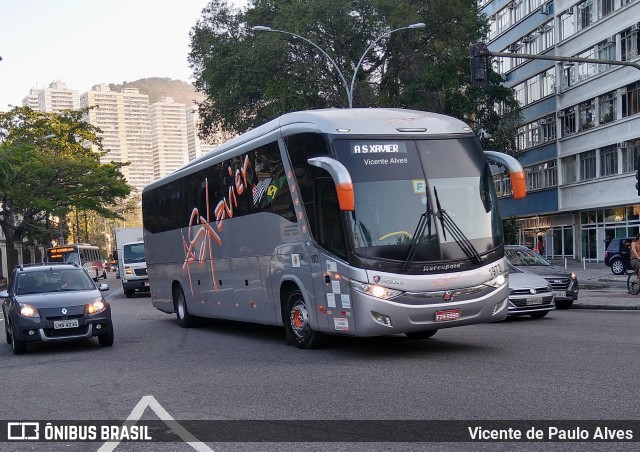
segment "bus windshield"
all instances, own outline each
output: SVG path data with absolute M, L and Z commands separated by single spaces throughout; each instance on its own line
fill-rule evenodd
M 402 140 L 356 140 L 335 142 L 338 158 L 350 171 L 354 185 L 355 205 L 351 227 L 354 252 L 361 257 L 375 259 L 428 262 L 464 259 L 490 251 L 502 243 L 501 221 L 491 175 L 480 148 L 473 138 L 458 139 Z

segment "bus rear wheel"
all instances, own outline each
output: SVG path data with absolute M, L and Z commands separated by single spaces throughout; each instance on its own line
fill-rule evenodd
M 187 308 L 185 295 L 181 287 L 177 287 L 174 291 L 174 304 L 177 320 L 179 325 L 184 328 L 190 328 L 196 325 L 197 321 L 197 318 L 189 313 Z
M 302 349 L 312 349 L 318 347 L 322 341 L 322 333 L 313 330 L 310 325 L 309 320 L 309 315 L 305 300 L 299 291 L 295 291 L 289 295 L 287 300 L 284 320 L 287 338 L 287 343 L 291 343 Z

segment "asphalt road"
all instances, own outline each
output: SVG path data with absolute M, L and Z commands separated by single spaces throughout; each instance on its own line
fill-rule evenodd
M 3 379 L 0 402 L 1 420 L 111 420 L 172 418 L 187 426 L 190 420 L 462 420 L 472 425 L 485 420 L 640 420 L 638 365 L 640 311 L 556 310 L 543 319 L 520 318 L 498 323 L 442 330 L 429 340 L 411 341 L 402 336 L 368 339 L 332 338 L 323 349 L 308 351 L 285 345 L 282 328 L 209 320 L 196 329 L 180 329 L 173 317 L 153 309 L 148 295 L 125 299 L 118 282 L 110 275 L 115 341 L 112 348 L 100 348 L 96 339 L 71 343 L 32 346 L 27 355 L 13 356 L 9 345 L 0 344 L 0 373 Z M 201 450 L 335 450 L 636 450 L 634 443 L 329 443 L 311 442 L 322 436 L 322 424 L 317 424 L 319 432 L 300 431 L 299 443 L 210 443 Z M 116 444 L 59 442 L 55 444 L 15 443 L 0 445 L 3 450 L 121 450 L 194 450 L 185 443 L 126 443 Z M 360 442 L 367 432 L 354 432 Z

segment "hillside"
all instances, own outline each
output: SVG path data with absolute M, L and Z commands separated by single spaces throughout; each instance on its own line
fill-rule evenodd
M 201 101 L 204 97 L 200 94 L 197 94 L 193 85 L 183 81 L 166 78 L 155 77 L 142 79 L 132 82 L 124 82 L 121 84 L 109 84 L 111 91 L 119 91 L 123 88 L 132 87 L 138 88 L 141 93 L 149 95 L 149 100 L 150 104 L 155 103 L 159 98 L 167 96 L 173 97 L 175 101 L 183 104 L 189 107 L 194 106 L 193 100 Z

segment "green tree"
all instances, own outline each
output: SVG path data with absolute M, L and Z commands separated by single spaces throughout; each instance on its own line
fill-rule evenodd
M 66 217 L 72 208 L 96 213 L 106 218 L 114 218 L 119 216 L 107 208 L 110 204 L 128 195 L 131 190 L 121 171 L 123 163 L 100 163 L 100 158 L 104 153 L 98 129 L 82 120 L 83 110 L 68 110 L 60 114 L 39 112 L 26 107 L 15 107 L 8 112 L 0 114 L 0 224 L 7 243 L 9 269 L 15 264 L 14 243 L 20 243 L 25 237 L 44 243 L 49 242 L 49 216 Z
M 326 0 L 253 0 L 245 10 L 234 10 L 223 0 L 212 0 L 191 32 L 190 65 L 194 72 L 196 88 L 207 96 L 200 104 L 201 136 L 208 136 L 218 123 L 226 130 L 243 132 L 289 111 L 320 108 L 348 108 L 346 89 L 337 71 L 324 55 L 307 42 L 282 33 L 252 32 L 252 26 L 262 25 L 297 34 L 312 41 L 332 57 L 350 85 L 354 70 L 364 51 L 387 31 L 419 22 L 427 24 L 425 29 L 399 31 L 381 40 L 366 54 L 356 77 L 353 102 L 355 107 L 400 107 L 448 114 L 466 121 L 477 130 L 485 129 L 485 147 L 510 150 L 514 128 L 519 121 L 519 111 L 511 90 L 500 86 L 500 78 L 493 73 L 491 83 L 485 87 L 471 86 L 469 60 L 469 45 L 485 37 L 487 24 L 479 14 L 475 0 Z
M 516 216 L 512 216 L 511 218 L 503 220 L 503 226 L 504 238 L 505 244 L 518 244 L 519 230 L 519 224 Z

